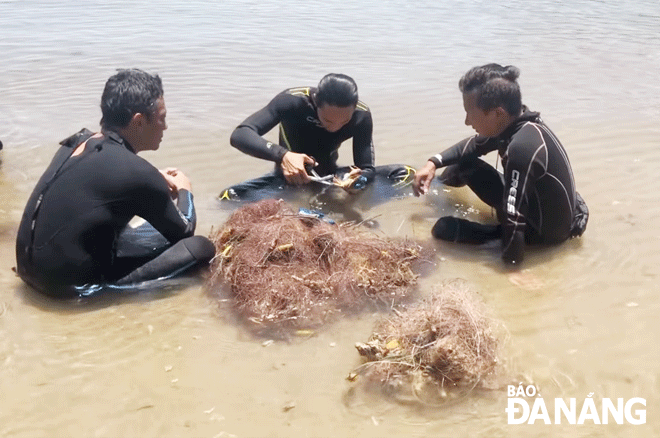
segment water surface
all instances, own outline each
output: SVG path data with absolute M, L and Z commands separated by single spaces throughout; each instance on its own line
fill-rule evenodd
M 30 0 L 0 2 L 0 139 L 4 144 L 0 177 L 0 394 L 0 435 L 15 437 L 52 436 L 315 436 L 615 436 L 660 436 L 660 376 L 658 272 L 660 235 L 659 147 L 660 129 L 660 6 L 656 0 L 538 2 L 356 1 L 235 1 L 213 2 L 168 0 L 154 4 L 113 0 L 72 2 Z M 457 81 L 467 69 L 490 61 L 519 66 L 524 103 L 539 112 L 568 149 L 578 188 L 592 211 L 586 235 L 555 249 L 528 252 L 525 268 L 544 286 L 531 292 L 514 284 L 502 267 L 496 247 L 468 248 L 434 241 L 438 266 L 421 283 L 421 296 L 442 280 L 460 277 L 469 281 L 509 332 L 504 345 L 505 364 L 511 375 L 536 383 L 545 399 L 563 398 L 646 398 L 646 425 L 506 425 L 506 391 L 477 394 L 453 406 L 437 409 L 411 407 L 352 391 L 345 377 L 360 361 L 352 344 L 367 339 L 378 316 L 370 313 L 335 323 L 312 338 L 263 346 L 236 321 L 229 307 L 207 296 L 199 279 L 184 279 L 167 290 L 83 305 L 61 306 L 38 298 L 13 275 L 15 233 L 28 195 L 54 153 L 57 142 L 83 127 L 98 129 L 100 97 L 104 82 L 117 68 L 138 67 L 162 75 L 170 125 L 159 152 L 143 154 L 158 167 L 176 165 L 191 177 L 198 209 L 198 231 L 204 235 L 228 217 L 214 199 L 222 188 L 269 171 L 270 164 L 242 155 L 227 144 L 232 129 L 285 87 L 315 85 L 326 72 L 341 72 L 353 76 L 374 117 L 377 165 L 400 162 L 421 167 L 429 157 L 472 133 L 466 125 Z M 422 199 L 410 198 L 375 207 L 363 214 L 375 218 L 384 234 L 426 240 L 437 216 L 458 213 L 476 220 L 489 220 L 492 212 L 463 188 Z M 343 147 L 340 162 L 350 164 L 350 144 Z

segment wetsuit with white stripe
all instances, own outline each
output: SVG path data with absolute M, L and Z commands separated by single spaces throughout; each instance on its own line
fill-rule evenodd
M 584 231 L 575 227 L 586 226 L 586 217 L 583 224 L 577 225 L 578 217 L 587 208 L 576 190 L 572 169 L 565 149 L 551 130 L 544 124 L 539 115 L 524 108 L 524 112 L 497 137 L 474 136 L 466 139 L 430 159 L 437 167 L 453 166 L 442 175 L 449 179 L 451 174 L 459 175 L 482 200 L 496 209 L 503 228 L 503 258 L 511 262 L 522 258 L 525 241 L 545 243 L 558 243 Z M 498 150 L 503 166 L 503 175 L 477 157 Z
M 359 101 L 350 121 L 337 132 L 330 132 L 324 129 L 318 118 L 316 106 L 312 98 L 317 89 L 309 87 L 287 89 L 275 96 L 267 106 L 250 116 L 234 130 L 230 138 L 231 145 L 243 152 L 252 156 L 272 161 L 277 164 L 276 171 L 281 173 L 280 165 L 283 156 L 289 151 L 306 154 L 314 158 L 320 164 L 314 169 L 321 175 L 333 174 L 337 169 L 338 149 L 345 140 L 353 137 L 353 154 L 354 164 L 369 173 L 373 171 L 375 161 L 372 137 L 373 125 L 371 114 L 367 106 Z M 262 137 L 279 123 L 280 127 L 279 132 L 279 145 L 266 140 Z
M 204 258 L 214 256 L 204 238 L 193 236 L 196 220 L 192 194 L 186 190 L 179 190 L 177 205 L 172 201 L 166 180 L 156 168 L 136 154 L 130 145 L 115 133 L 109 132 L 99 138 L 89 138 L 92 132 L 84 130 L 63 142 L 28 200 L 18 232 L 16 245 L 17 273 L 25 281 L 44 293 L 57 296 L 72 295 L 74 286 L 96 283 L 113 283 L 128 275 L 131 280 L 140 281 L 154 279 L 130 273 L 146 262 L 161 257 L 164 263 L 152 263 L 151 273 L 159 277 L 181 269 L 198 255 L 205 251 Z M 158 231 L 165 243 L 140 256 L 123 259 L 117 252 L 120 234 L 134 216 L 142 217 Z M 169 255 L 161 254 L 174 244 L 189 239 L 183 252 L 170 251 Z M 86 139 L 86 144 L 81 154 L 73 156 L 74 149 Z M 181 253 L 184 259 L 192 254 L 190 261 L 181 261 Z

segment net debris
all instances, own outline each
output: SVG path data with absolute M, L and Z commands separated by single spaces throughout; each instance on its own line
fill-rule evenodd
M 387 239 L 354 224 L 334 224 L 308 212 L 298 213 L 283 201 L 264 200 L 245 206 L 235 211 L 221 229 L 210 234 L 217 250 L 208 284 L 209 290 L 220 292 L 223 287 L 228 287 L 233 301 L 240 314 L 258 327 L 273 329 L 300 329 L 318 327 L 339 312 L 364 308 L 367 304 L 382 302 L 390 305 L 400 302 L 411 290 L 418 278 L 412 263 L 420 257 L 420 246 L 411 241 Z
M 366 343 L 356 343 L 356 348 L 363 359 L 364 363 L 350 374 L 348 380 L 355 381 L 359 377 L 366 382 L 376 383 L 387 392 L 398 397 L 412 397 L 425 403 L 440 404 L 462 397 L 476 388 L 495 389 L 499 361 L 498 356 L 499 342 L 494 333 L 495 323 L 488 315 L 484 304 L 464 281 L 455 280 L 435 286 L 431 295 L 403 311 L 394 311 L 394 315 L 383 319 L 377 323 L 374 332 Z

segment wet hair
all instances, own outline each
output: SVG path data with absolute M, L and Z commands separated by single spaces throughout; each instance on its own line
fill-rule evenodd
M 156 101 L 164 95 L 161 78 L 157 75 L 150 74 L 138 69 L 121 69 L 106 82 L 101 101 L 102 118 L 100 123 L 102 128 L 123 128 L 127 126 L 132 118 L 137 113 L 141 113 L 150 118 L 156 108 Z
M 319 83 L 317 89 L 315 96 L 315 102 L 317 106 L 329 105 L 343 108 L 348 107 L 356 107 L 358 100 L 358 94 L 357 85 L 351 77 L 343 74 L 330 73 L 323 77 Z
M 494 63 L 474 67 L 467 72 L 459 81 L 459 88 L 461 92 L 465 94 L 473 92 L 477 94 L 477 105 L 481 110 L 486 111 L 499 107 L 504 108 L 511 115 L 515 116 L 519 115 L 522 109 L 522 101 L 520 88 L 517 79 L 520 75 L 520 71 L 517 67 L 509 65 L 505 67 Z

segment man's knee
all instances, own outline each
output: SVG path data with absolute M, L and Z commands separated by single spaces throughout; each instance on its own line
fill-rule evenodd
M 190 253 L 198 263 L 208 263 L 215 255 L 215 246 L 209 239 L 203 236 L 193 236 L 183 240 L 183 243 Z
M 440 182 L 448 186 L 455 187 L 464 187 L 467 183 L 466 168 L 458 164 L 454 164 L 446 167 L 443 171 L 439 177 Z
M 480 159 L 472 159 L 456 164 L 447 166 L 439 178 L 443 184 L 454 187 L 461 187 L 472 184 L 478 183 L 482 180 L 492 178 L 493 176 L 497 177 L 497 171 L 491 166 Z

